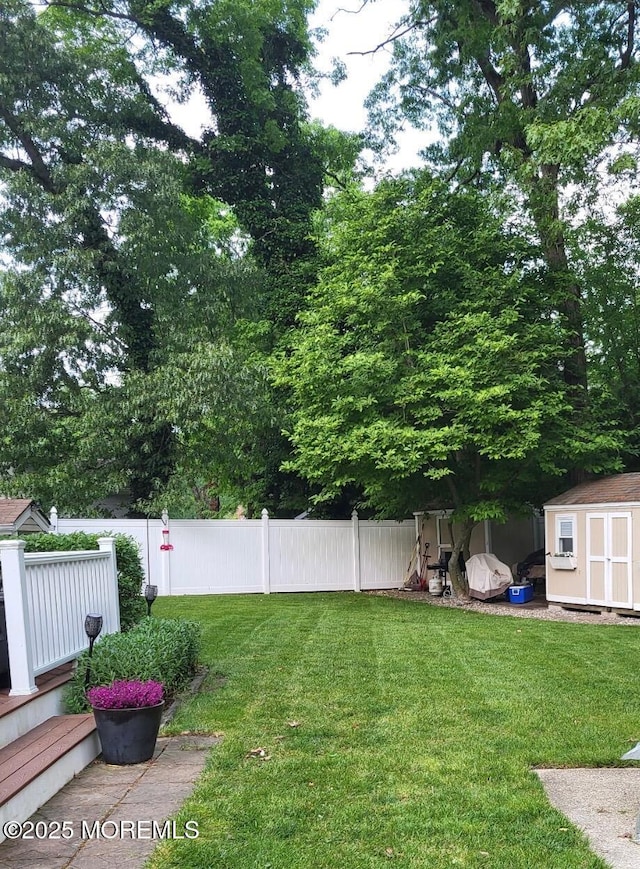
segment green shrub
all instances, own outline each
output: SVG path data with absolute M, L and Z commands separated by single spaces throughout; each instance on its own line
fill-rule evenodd
M 25 552 L 43 552 L 89 550 L 98 549 L 98 538 L 109 536 L 114 537 L 118 572 L 119 601 L 121 630 L 127 631 L 144 617 L 146 610 L 145 602 L 141 595 L 141 590 L 145 580 L 142 564 L 136 541 L 127 535 L 105 532 L 97 534 L 89 534 L 81 531 L 67 534 L 39 534 L 25 535 Z
M 194 672 L 197 664 L 200 642 L 200 627 L 197 623 L 173 619 L 161 619 L 153 617 L 146 617 L 126 633 L 107 634 L 96 641 L 90 663 L 89 686 L 109 684 L 116 679 L 161 680 L 168 695 L 173 694 L 183 686 Z M 68 686 L 65 698 L 65 705 L 68 712 L 83 712 L 89 708 L 85 695 L 85 681 L 89 657 L 87 650 L 80 655 L 74 677 Z

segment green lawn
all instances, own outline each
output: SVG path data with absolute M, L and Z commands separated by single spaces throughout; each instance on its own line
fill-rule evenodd
M 148 865 L 154 869 L 364 869 L 387 866 L 435 869 L 454 866 L 517 869 L 602 869 L 606 865 L 590 853 L 581 834 L 550 806 L 531 766 L 614 766 L 622 753 L 640 739 L 640 634 L 636 627 L 594 626 L 490 616 L 391 599 L 346 593 L 336 594 L 172 598 L 158 600 L 153 613 L 199 620 L 203 626 L 203 660 L 211 669 L 202 691 L 180 710 L 169 731 L 224 732 L 224 740 L 213 752 L 199 785 L 179 815 L 179 821 L 198 820 L 200 838 L 161 843 Z M 246 756 L 255 748 L 264 748 L 271 759 L 261 760 Z

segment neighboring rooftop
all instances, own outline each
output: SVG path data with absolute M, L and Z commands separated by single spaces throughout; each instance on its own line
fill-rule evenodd
M 546 502 L 546 506 L 621 503 L 640 503 L 640 473 L 624 473 L 591 480 L 578 485 Z
M 5 498 L 0 495 L 0 534 L 12 534 L 20 532 L 32 532 L 51 531 L 48 519 L 34 500 Z

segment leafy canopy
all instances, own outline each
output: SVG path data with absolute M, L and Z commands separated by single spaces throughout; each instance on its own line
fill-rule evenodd
M 65 509 L 84 508 L 112 492 L 128 489 L 138 508 L 150 504 L 179 473 L 191 480 L 236 478 L 255 424 L 267 426 L 264 367 L 260 353 L 274 339 L 263 320 L 292 319 L 313 268 L 308 232 L 310 210 L 320 202 L 322 167 L 313 144 L 320 138 L 304 125 L 304 103 L 297 88 L 310 50 L 306 27 L 307 2 L 261 2 L 52 4 L 38 16 L 27 0 L 9 0 L 0 10 L 0 234 L 6 255 L 0 276 L 0 311 L 5 327 L 0 338 L 0 395 L 6 415 L 0 442 L 0 477 L 4 491 L 25 492 Z M 210 109 L 209 128 L 191 137 L 172 122 L 161 102 L 168 94 L 181 99 L 196 91 L 203 93 Z M 256 258 L 270 271 L 268 276 L 256 267 Z
M 534 252 L 520 239 L 505 232 L 489 201 L 476 194 L 455 192 L 426 174 L 382 183 L 371 194 L 352 189 L 330 202 L 320 236 L 326 264 L 292 340 L 292 353 L 281 361 L 279 380 L 292 391 L 293 409 L 290 437 L 295 450 L 291 466 L 323 489 L 319 498 L 332 498 L 351 483 L 361 487 L 364 501 L 383 515 L 395 516 L 420 508 L 455 507 L 458 518 L 504 518 L 507 510 L 536 502 L 549 480 L 573 466 L 602 468 L 615 452 L 616 440 L 571 420 L 571 407 L 560 364 L 566 336 L 532 264 Z

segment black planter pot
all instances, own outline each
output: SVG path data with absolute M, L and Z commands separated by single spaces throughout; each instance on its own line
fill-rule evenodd
M 94 716 L 102 749 L 103 760 L 109 764 L 121 765 L 141 763 L 150 759 L 153 755 L 159 730 L 164 702 L 150 707 L 115 709 L 93 709 Z

